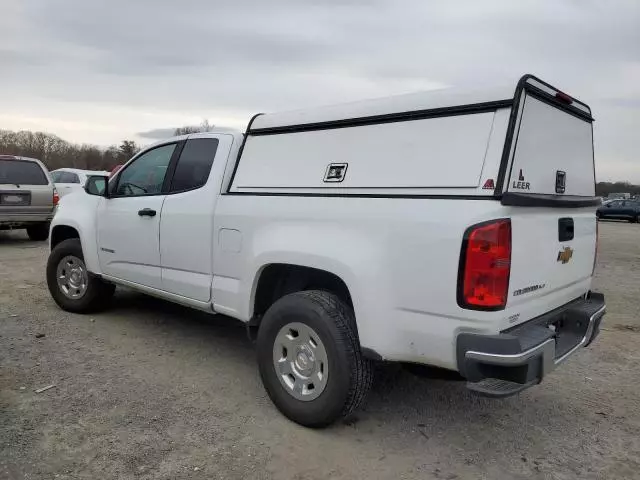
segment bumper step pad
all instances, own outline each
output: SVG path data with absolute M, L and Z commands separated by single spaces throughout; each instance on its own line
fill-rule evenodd
M 495 398 L 502 398 L 514 395 L 538 383 L 536 380 L 524 384 L 512 382 L 505 380 L 488 378 L 478 382 L 467 382 L 467 388 L 478 395 Z

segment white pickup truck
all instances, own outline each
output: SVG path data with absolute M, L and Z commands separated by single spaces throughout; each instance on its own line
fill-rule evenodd
M 512 395 L 538 383 L 562 361 L 595 338 L 605 311 L 604 296 L 590 291 L 597 248 L 597 232 L 591 111 L 587 105 L 528 74 L 512 88 L 478 92 L 429 92 L 284 113 L 255 115 L 245 133 L 213 132 L 182 136 L 161 142 L 137 154 L 113 178 L 91 176 L 81 199 L 70 193 L 61 202 L 51 226 L 47 280 L 52 297 L 65 311 L 84 312 L 106 306 L 117 284 L 207 312 L 235 317 L 256 330 L 259 371 L 270 398 L 287 417 L 306 426 L 322 427 L 355 410 L 362 402 L 372 382 L 372 365 L 375 360 L 428 365 L 458 372 L 474 392 L 495 397 Z

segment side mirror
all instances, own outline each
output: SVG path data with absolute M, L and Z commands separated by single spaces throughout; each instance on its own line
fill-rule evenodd
M 93 175 L 88 177 L 84 188 L 87 194 L 96 196 L 100 196 L 108 198 L 108 191 L 107 187 L 108 183 L 108 177 L 106 176 Z
M 610 202 L 609 204 L 608 202 L 605 206 L 608 208 L 612 207 L 611 206 Z

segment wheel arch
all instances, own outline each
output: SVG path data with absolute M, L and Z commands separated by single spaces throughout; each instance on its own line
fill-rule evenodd
M 250 304 L 250 316 L 254 322 L 258 323 L 260 318 L 272 304 L 280 298 L 288 294 L 301 291 L 316 290 L 330 291 L 335 294 L 350 307 L 353 308 L 353 297 L 347 283 L 340 274 L 326 269 L 293 263 L 272 262 L 262 265 L 255 275 L 253 285 Z
M 89 272 L 98 274 L 101 273 L 99 263 L 95 233 L 95 229 L 83 229 L 81 225 L 77 222 L 73 221 L 56 222 L 54 217 L 54 222 L 51 227 L 49 242 L 50 250 L 52 250 L 61 242 L 69 239 L 76 238 L 80 241 L 86 266 Z
M 80 239 L 80 234 L 78 230 L 74 227 L 67 225 L 56 225 L 51 228 L 50 239 L 50 247 L 51 249 L 55 248 L 58 244 L 67 239 L 76 238 Z

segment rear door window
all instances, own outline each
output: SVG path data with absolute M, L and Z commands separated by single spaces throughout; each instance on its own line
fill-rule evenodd
M 42 168 L 36 162 L 21 160 L 0 160 L 0 184 L 33 185 L 48 185 L 49 182 Z
M 76 173 L 64 171 L 57 171 L 52 173 L 52 176 L 54 183 L 62 183 L 79 184 L 80 182 L 79 176 Z
M 209 175 L 216 152 L 218 144 L 218 139 L 212 138 L 195 138 L 187 141 L 182 151 L 179 159 L 172 179 L 170 192 L 180 192 L 199 188 L 205 185 L 208 179 Z
M 70 172 L 62 172 L 61 178 L 58 183 L 68 183 L 79 184 L 80 182 L 78 175 L 74 173 Z

